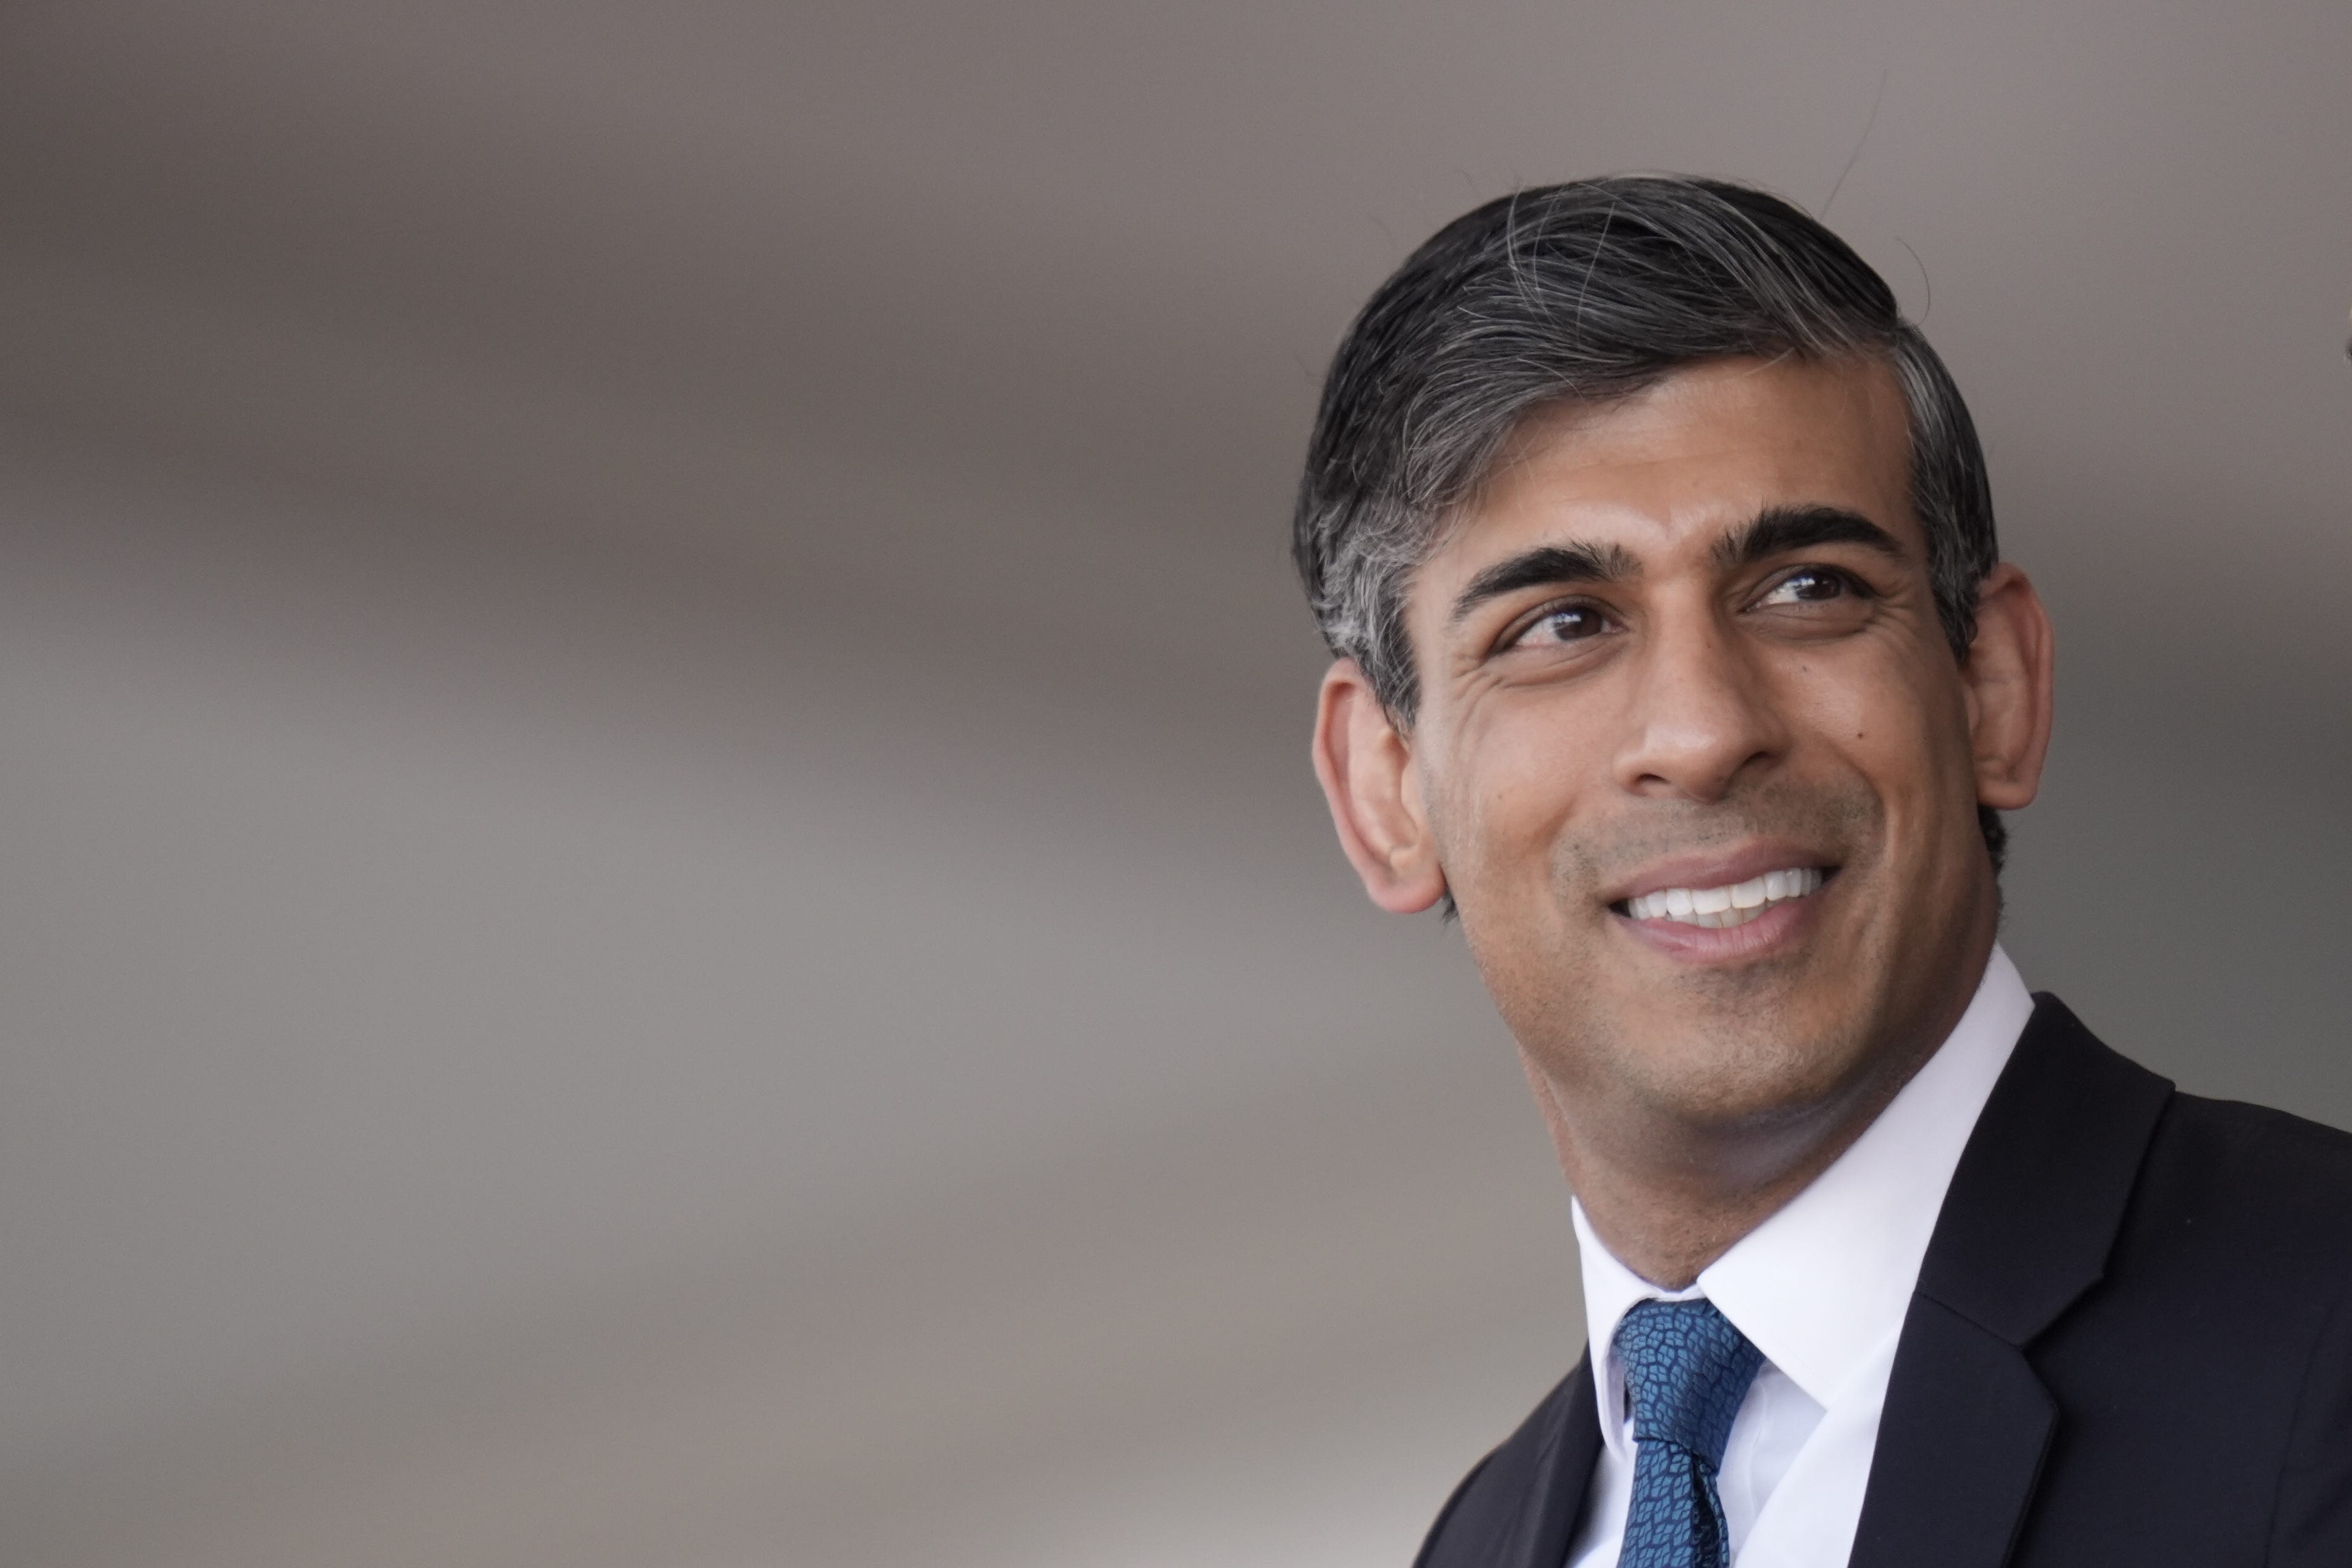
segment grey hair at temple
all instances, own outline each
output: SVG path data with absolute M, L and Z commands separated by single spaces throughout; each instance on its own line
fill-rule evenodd
M 1565 402 L 1602 403 L 1631 395 L 1693 363 L 1722 358 L 1884 356 L 1907 400 L 1913 507 L 1926 535 L 1930 581 L 1941 626 L 1957 658 L 1967 659 L 1979 585 L 1999 559 L 1989 483 L 1976 427 L 1946 367 L 1870 266 L 1825 226 L 1781 199 L 1733 183 L 1668 176 L 1612 176 L 1528 189 L 1479 206 L 1429 238 L 1375 293 L 1343 338 L 1328 375 L 1294 514 L 1294 557 L 1326 642 L 1336 656 L 1355 658 L 1395 721 L 1411 725 L 1419 686 L 1402 610 L 1411 575 L 1436 546 L 1450 514 L 1474 493 L 1507 439 L 1532 412 Z M 1995 812 L 1979 814 L 1997 869 L 2007 836 Z

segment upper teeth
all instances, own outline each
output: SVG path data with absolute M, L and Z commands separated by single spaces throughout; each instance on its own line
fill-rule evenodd
M 1735 926 L 1754 919 L 1771 904 L 1810 895 L 1822 886 L 1823 871 L 1813 867 L 1770 871 L 1739 884 L 1703 889 L 1669 888 L 1636 896 L 1626 900 L 1629 913 L 1635 920 L 1668 919 L 1680 922 L 1712 928 Z

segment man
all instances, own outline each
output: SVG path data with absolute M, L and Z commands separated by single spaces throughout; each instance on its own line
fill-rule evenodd
M 1439 232 L 1372 298 L 1335 357 L 1299 497 L 1296 557 L 1336 661 L 1322 686 L 1313 754 L 1343 847 L 1379 906 L 1451 910 L 1513 1035 L 1572 1193 L 1590 1341 L 1585 1359 L 1455 1492 L 1421 1556 L 1429 1568 L 1676 1568 L 2352 1564 L 2352 1139 L 2273 1112 L 2189 1098 L 2103 1047 L 2053 997 L 2032 997 L 1996 942 L 2003 812 L 2032 800 L 2052 725 L 2053 635 L 2032 584 L 1997 555 L 1986 472 L 1970 419 L 1946 370 L 1874 273 L 1822 226 L 1771 196 L 1715 181 L 1618 177 L 1534 190 L 1483 206 Z

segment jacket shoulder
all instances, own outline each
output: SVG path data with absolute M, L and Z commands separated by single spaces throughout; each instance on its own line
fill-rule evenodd
M 2175 1093 L 2157 1124 L 2141 1173 L 2137 1201 L 2143 1218 L 2160 1216 L 2185 1225 L 2221 1223 L 2255 1240 L 2266 1237 L 2291 1244 L 2308 1256 L 2328 1240 L 2352 1242 L 2352 1134 L 2272 1108 Z
M 1522 1563 L 1553 1568 L 1564 1555 L 1600 1446 L 1589 1359 L 1556 1385 L 1513 1434 L 1472 1468 L 1441 1510 L 1414 1562 L 1414 1568 L 1504 1568 Z
M 2172 1093 L 2153 1122 L 2120 1230 L 2091 1290 L 2024 1352 L 2060 1415 L 2017 1561 L 2032 1564 L 2080 1563 L 2336 1564 L 2352 1562 L 2352 1136 L 2274 1110 Z

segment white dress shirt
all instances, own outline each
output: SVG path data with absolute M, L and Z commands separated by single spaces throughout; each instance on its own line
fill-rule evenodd
M 1580 1204 L 1573 1208 L 1602 1441 L 1570 1568 L 1615 1568 L 1631 1497 L 1635 1449 L 1623 1376 L 1611 1344 L 1622 1315 L 1640 1300 L 1706 1298 L 1762 1352 L 1765 1360 L 1734 1422 L 1717 1482 L 1738 1568 L 1823 1568 L 1850 1557 L 1900 1328 L 1947 1189 L 1969 1136 L 2033 1007 L 2010 959 L 1997 945 L 1971 1003 L 1949 1037 L 1858 1140 L 1795 1198 L 1701 1272 L 1691 1289 L 1669 1292 L 1641 1279 L 1600 1244 Z

